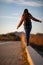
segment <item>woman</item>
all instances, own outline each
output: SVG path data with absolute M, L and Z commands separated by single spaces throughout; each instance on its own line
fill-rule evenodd
M 42 22 L 41 21 L 33 17 L 28 11 L 28 9 L 25 9 L 21 18 L 20 22 L 17 27 L 17 29 L 20 27 L 23 22 L 24 22 L 24 27 L 26 34 L 27 45 L 28 47 L 29 43 L 30 34 L 32 26 L 31 19 L 34 21 L 38 22 Z

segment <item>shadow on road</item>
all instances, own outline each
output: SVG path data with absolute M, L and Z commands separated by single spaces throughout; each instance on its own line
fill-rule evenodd
M 35 49 L 38 53 L 39 54 L 43 57 L 43 46 L 39 46 L 31 43 L 30 46 Z

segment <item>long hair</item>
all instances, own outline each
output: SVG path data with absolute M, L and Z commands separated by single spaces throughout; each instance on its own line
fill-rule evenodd
M 23 16 L 28 16 L 29 14 L 28 9 L 24 9 Z

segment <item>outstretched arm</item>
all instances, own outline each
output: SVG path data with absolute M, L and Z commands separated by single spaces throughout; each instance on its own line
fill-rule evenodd
M 30 14 L 30 18 L 35 21 L 38 22 L 43 22 L 39 20 L 34 17 Z
M 17 29 L 21 26 L 24 20 L 24 19 L 23 15 L 17 27 Z
M 40 22 L 41 24 L 41 21 L 33 17 L 32 16 L 32 20 L 37 21 L 35 22 Z

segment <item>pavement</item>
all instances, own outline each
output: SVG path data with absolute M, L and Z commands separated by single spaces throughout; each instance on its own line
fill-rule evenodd
M 11 41 L 7 42 L 0 42 L 0 65 L 26 65 L 26 62 L 24 58 L 22 49 L 21 44 L 21 42 L 19 41 L 13 42 L 15 41 Z M 35 64 L 33 65 L 43 65 L 43 58 L 35 49 L 30 46 L 29 46 L 27 47 L 26 47 L 29 54 L 31 58 L 33 63 Z

